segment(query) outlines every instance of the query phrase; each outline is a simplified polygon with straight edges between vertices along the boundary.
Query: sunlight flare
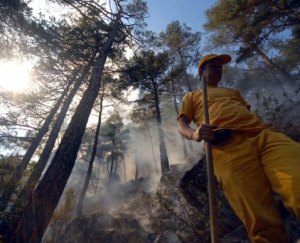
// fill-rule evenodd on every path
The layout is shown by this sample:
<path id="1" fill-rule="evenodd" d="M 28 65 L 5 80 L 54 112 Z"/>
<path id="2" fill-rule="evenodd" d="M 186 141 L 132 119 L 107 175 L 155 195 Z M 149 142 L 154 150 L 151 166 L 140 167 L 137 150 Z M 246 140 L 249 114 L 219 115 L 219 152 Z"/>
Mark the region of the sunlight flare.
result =
<path id="1" fill-rule="evenodd" d="M 12 62 L 0 62 L 0 88 L 4 90 L 18 92 L 24 92 L 29 86 L 31 80 L 30 73 L 30 65 L 25 63 L 21 63 L 16 61 L 14 62 L 10 61 Z"/>

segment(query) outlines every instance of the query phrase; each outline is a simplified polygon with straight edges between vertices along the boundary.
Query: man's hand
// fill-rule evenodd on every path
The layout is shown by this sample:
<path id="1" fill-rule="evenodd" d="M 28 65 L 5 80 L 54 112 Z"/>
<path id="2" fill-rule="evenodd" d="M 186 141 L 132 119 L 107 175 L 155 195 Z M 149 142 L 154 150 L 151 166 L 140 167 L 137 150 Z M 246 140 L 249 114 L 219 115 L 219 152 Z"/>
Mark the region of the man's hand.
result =
<path id="1" fill-rule="evenodd" d="M 191 138 L 192 140 L 200 142 L 202 140 L 208 141 L 212 141 L 214 138 L 213 129 L 217 128 L 217 126 L 213 125 L 201 124 L 192 134 Z"/>
<path id="2" fill-rule="evenodd" d="M 178 130 L 185 138 L 199 142 L 203 140 L 203 139 L 206 141 L 212 141 L 214 138 L 213 129 L 217 128 L 217 126 L 213 125 L 208 125 L 204 124 L 200 125 L 197 129 L 194 129 L 189 126 L 190 120 L 184 115 L 182 115 L 178 120 Z"/>

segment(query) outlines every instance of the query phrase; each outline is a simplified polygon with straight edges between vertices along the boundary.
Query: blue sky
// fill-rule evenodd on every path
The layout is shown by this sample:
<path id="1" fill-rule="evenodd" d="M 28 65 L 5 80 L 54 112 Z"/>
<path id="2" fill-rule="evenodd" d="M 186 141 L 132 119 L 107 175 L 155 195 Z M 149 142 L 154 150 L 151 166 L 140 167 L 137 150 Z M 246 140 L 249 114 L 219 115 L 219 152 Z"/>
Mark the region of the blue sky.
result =
<path id="1" fill-rule="evenodd" d="M 217 0 L 144 0 L 147 2 L 149 13 L 149 17 L 145 20 L 148 24 L 147 29 L 157 32 L 164 31 L 166 27 L 170 22 L 174 20 L 178 20 L 182 23 L 184 23 L 194 31 L 198 31 L 202 32 L 204 31 L 202 27 L 205 22 L 205 11 L 216 3 Z M 48 0 L 32 0 L 31 5 L 34 9 L 34 13 L 38 14 L 39 11 L 50 12 L 58 15 L 64 12 L 60 6 L 56 6 Z"/>
<path id="2" fill-rule="evenodd" d="M 204 32 L 202 25 L 206 22 L 205 17 L 205 13 L 206 9 L 210 8 L 215 4 L 216 0 L 146 0 L 150 16 L 145 20 L 148 24 L 148 29 L 157 32 L 163 31 L 170 22 L 174 20 L 178 20 L 182 23 L 184 23 L 194 31 Z"/>

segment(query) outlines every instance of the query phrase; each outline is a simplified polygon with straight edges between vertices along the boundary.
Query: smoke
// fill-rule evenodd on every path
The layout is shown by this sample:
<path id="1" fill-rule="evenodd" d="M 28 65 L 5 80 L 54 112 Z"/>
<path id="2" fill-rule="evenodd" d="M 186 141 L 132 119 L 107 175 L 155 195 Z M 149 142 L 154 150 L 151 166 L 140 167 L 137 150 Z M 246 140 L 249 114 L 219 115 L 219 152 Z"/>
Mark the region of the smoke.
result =
<path id="1" fill-rule="evenodd" d="M 140 124 L 133 123 L 129 119 L 128 110 L 120 106 L 119 111 L 125 118 L 125 128 L 129 129 L 129 134 L 130 138 L 126 144 L 127 151 L 124 154 L 124 159 L 119 158 L 116 174 L 109 176 L 110 160 L 105 160 L 105 158 L 97 158 L 94 164 L 92 177 L 90 181 L 84 204 L 84 213 L 88 214 L 99 211 L 104 211 L 109 212 L 121 206 L 125 201 L 135 197 L 142 191 L 149 192 L 155 192 L 160 181 L 161 175 L 161 170 L 159 144 L 158 131 L 156 121 L 151 119 L 145 120 Z M 177 129 L 177 115 L 173 105 L 164 103 L 162 107 L 162 124 L 165 142 L 170 165 L 179 164 L 191 166 L 185 159 L 183 149 L 183 141 Z M 82 148 L 78 153 L 78 157 L 72 173 L 67 184 L 66 188 L 73 187 L 77 196 L 77 198 L 82 187 L 87 170 L 89 157 L 90 155 L 84 153 Z M 193 142 L 190 144 L 186 144 L 189 155 L 194 154 L 192 163 L 196 163 L 201 156 L 202 150 L 202 144 Z"/>

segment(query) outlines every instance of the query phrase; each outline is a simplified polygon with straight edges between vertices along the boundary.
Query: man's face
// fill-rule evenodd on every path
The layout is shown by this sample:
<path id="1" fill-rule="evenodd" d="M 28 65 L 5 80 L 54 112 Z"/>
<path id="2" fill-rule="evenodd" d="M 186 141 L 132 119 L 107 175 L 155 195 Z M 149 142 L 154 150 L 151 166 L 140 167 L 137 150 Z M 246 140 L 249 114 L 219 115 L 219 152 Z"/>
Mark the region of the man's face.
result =
<path id="1" fill-rule="evenodd" d="M 220 60 L 218 59 L 212 59 L 214 60 L 207 61 L 204 70 L 200 70 L 200 74 L 206 77 L 206 78 L 208 85 L 211 85 L 216 86 L 221 79 L 222 77 L 222 64 Z"/>

